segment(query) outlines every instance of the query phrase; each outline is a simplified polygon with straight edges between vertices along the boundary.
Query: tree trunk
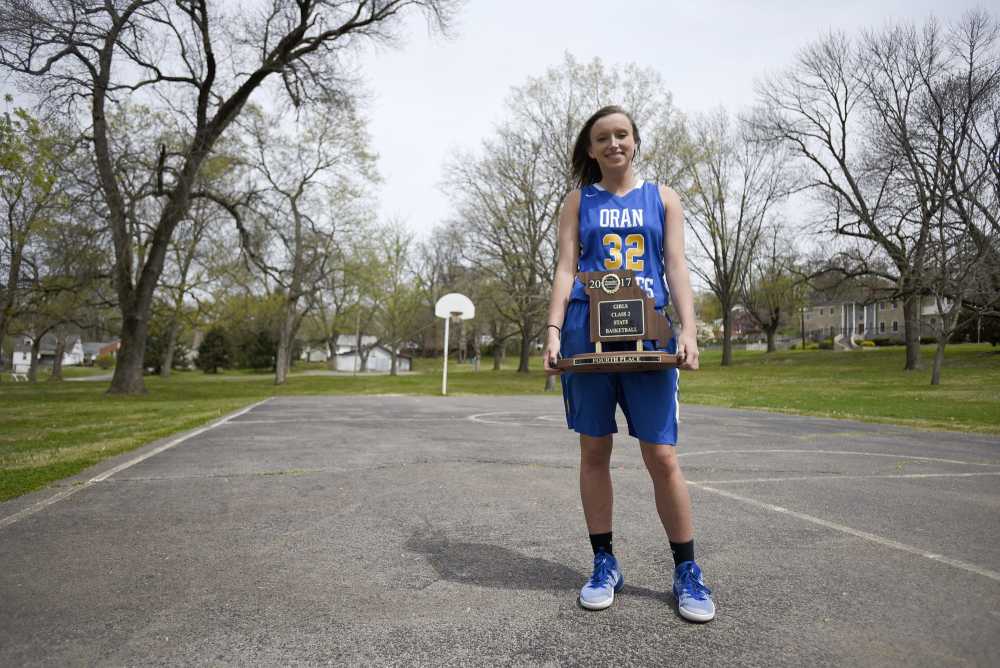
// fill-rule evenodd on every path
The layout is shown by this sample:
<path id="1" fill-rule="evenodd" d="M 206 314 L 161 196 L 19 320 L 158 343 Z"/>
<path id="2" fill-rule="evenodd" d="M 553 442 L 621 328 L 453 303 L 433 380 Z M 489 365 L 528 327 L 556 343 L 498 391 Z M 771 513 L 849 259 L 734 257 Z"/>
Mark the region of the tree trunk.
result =
<path id="1" fill-rule="evenodd" d="M 801 349 L 805 351 L 806 343 L 806 337 L 804 311 L 804 307 L 800 309 L 800 323 L 801 345 Z"/>
<path id="2" fill-rule="evenodd" d="M 525 326 L 522 330 L 520 356 L 518 370 L 517 368 L 518 373 L 529 373 L 529 362 L 531 339 L 531 332 L 530 323 L 525 323 Z"/>
<path id="3" fill-rule="evenodd" d="M 18 251 L 11 254 L 7 280 L 7 287 L 4 303 L 0 305 L 0 372 L 5 368 L 6 356 L 2 355 L 3 343 L 6 336 L 9 324 L 14 312 L 15 300 L 21 261 L 22 252 Z"/>
<path id="4" fill-rule="evenodd" d="M 474 368 L 474 372 L 478 372 L 480 369 L 481 352 L 480 337 L 480 328 L 477 320 L 473 330 L 473 346 Z"/>
<path id="5" fill-rule="evenodd" d="M 931 385 L 939 385 L 940 381 L 941 369 L 944 357 L 946 344 L 946 340 L 944 336 L 941 336 L 938 341 L 935 352 L 932 369 Z"/>
<path id="6" fill-rule="evenodd" d="M 161 378 L 168 378 L 170 377 L 176 346 L 176 341 L 180 326 L 179 318 L 174 317 L 171 321 L 168 331 L 166 345 L 162 356 L 160 374 Z"/>
<path id="7" fill-rule="evenodd" d="M 957 327 L 961 312 L 962 299 L 959 298 L 955 300 L 951 309 L 948 313 L 941 316 L 941 327 L 938 333 L 938 340 L 933 363 L 932 372 L 931 385 L 936 385 L 940 384 L 940 378 L 946 346 Z"/>
<path id="8" fill-rule="evenodd" d="M 493 370 L 498 371 L 502 369 L 502 365 L 504 353 L 504 344 L 494 339 L 493 358 Z"/>
<path id="9" fill-rule="evenodd" d="M 544 391 L 547 392 L 551 391 L 555 389 L 555 381 L 557 376 L 555 374 L 551 375 L 547 374 L 545 382 Z"/>
<path id="10" fill-rule="evenodd" d="M 42 336 L 36 336 L 32 342 L 30 355 L 31 356 L 28 374 L 28 379 L 31 384 L 37 382 L 37 377 L 39 360 L 40 348 Z"/>
<path id="11" fill-rule="evenodd" d="M 466 345 L 467 345 L 466 338 L 466 322 L 464 319 L 460 319 L 458 324 L 459 324 L 457 352 L 457 362 L 460 364 L 465 362 L 467 354 Z"/>
<path id="12" fill-rule="evenodd" d="M 391 349 L 391 359 L 390 376 L 397 376 L 397 359 L 398 355 L 397 351 L 394 346 Z"/>
<path id="13" fill-rule="evenodd" d="M 123 320 L 121 335 L 121 345 L 117 355 L 115 368 L 108 394 L 146 394 L 143 376 L 144 348 L 148 332 L 148 320 L 138 315 L 138 309 L 129 309 L 129 313 Z M 148 314 L 148 308 L 143 312 Z"/>
<path id="14" fill-rule="evenodd" d="M 776 334 L 776 328 L 771 329 L 765 329 L 765 331 L 767 342 L 767 353 L 772 353 L 776 351 L 776 346 L 775 342 Z"/>
<path id="15" fill-rule="evenodd" d="M 906 352 L 906 359 L 904 369 L 908 371 L 921 369 L 920 352 L 920 313 L 921 299 L 919 295 L 911 294 L 903 300 L 904 324 L 904 337 Z"/>
<path id="16" fill-rule="evenodd" d="M 280 329 L 275 370 L 275 385 L 283 385 L 287 380 L 293 344 L 293 337 L 295 328 L 296 308 L 295 300 L 290 300 L 285 303 L 283 310 L 283 317 Z"/>
<path id="17" fill-rule="evenodd" d="M 732 363 L 732 318 L 731 309 L 724 305 L 722 317 L 723 323 L 723 352 L 721 366 L 730 366 Z"/>
<path id="18" fill-rule="evenodd" d="M 57 336 L 57 343 L 55 351 L 55 355 L 51 374 L 49 378 L 49 382 L 60 382 L 63 380 L 62 369 L 62 360 L 65 352 L 66 342 L 66 335 Z"/>

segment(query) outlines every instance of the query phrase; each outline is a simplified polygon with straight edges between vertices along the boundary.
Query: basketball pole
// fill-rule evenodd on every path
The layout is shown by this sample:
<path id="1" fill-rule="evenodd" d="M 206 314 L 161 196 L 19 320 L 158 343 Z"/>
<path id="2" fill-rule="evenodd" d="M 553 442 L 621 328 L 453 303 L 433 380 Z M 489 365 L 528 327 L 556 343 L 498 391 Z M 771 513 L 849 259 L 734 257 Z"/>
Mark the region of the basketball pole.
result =
<path id="1" fill-rule="evenodd" d="M 446 397 L 447 383 L 447 373 L 449 344 L 449 326 L 451 318 L 447 317 L 445 321 L 444 342 L 443 359 L 442 395 Z"/>

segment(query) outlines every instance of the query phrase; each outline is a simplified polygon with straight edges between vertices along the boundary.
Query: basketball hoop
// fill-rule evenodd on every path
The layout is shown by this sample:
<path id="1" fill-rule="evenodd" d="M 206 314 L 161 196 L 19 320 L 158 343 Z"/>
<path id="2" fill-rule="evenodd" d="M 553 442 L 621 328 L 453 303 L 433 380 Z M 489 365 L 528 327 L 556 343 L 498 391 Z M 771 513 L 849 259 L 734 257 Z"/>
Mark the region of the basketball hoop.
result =
<path id="1" fill-rule="evenodd" d="M 467 297 L 458 293 L 449 293 L 440 298 L 435 304 L 435 316 L 445 319 L 444 346 L 444 358 L 442 384 L 442 395 L 446 395 L 447 383 L 447 371 L 449 344 L 449 326 L 452 318 L 459 318 L 465 320 L 473 318 L 475 313 L 474 303 Z"/>

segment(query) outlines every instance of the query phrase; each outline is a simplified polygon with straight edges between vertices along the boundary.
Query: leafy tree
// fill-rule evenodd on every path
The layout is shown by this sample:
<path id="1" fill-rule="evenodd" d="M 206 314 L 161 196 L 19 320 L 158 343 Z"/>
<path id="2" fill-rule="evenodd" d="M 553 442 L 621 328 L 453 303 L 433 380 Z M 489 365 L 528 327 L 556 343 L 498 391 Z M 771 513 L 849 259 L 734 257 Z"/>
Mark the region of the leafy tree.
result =
<path id="1" fill-rule="evenodd" d="M 198 348 L 198 356 L 196 360 L 196 366 L 207 374 L 216 374 L 219 368 L 227 368 L 230 363 L 230 345 L 225 330 L 219 327 L 214 327 L 207 332 L 204 339 Z"/>
<path id="2" fill-rule="evenodd" d="M 27 291 L 40 273 L 45 274 L 45 267 L 37 268 L 32 248 L 38 244 L 38 238 L 66 206 L 63 181 L 59 179 L 72 148 L 57 129 L 41 122 L 24 109 L 17 108 L 0 116 L 0 217 L 4 221 L 0 228 L 0 304 L 0 346 L 6 337 L 11 321 L 23 307 Z M 0 353 L 0 369 L 5 356 Z"/>
<path id="3" fill-rule="evenodd" d="M 775 336 L 779 329 L 788 324 L 798 312 L 804 302 L 806 283 L 800 279 L 796 264 L 796 253 L 791 242 L 783 238 L 780 226 L 776 225 L 764 234 L 740 287 L 741 301 L 752 319 L 765 333 L 767 340 L 767 353 L 776 351 Z"/>
<path id="4" fill-rule="evenodd" d="M 390 375 L 396 375 L 399 349 L 404 343 L 413 340 L 420 312 L 421 299 L 407 259 L 411 245 L 411 238 L 403 226 L 398 222 L 382 230 L 379 250 L 380 264 L 378 273 L 381 278 L 378 288 L 383 296 L 376 320 L 380 339 L 388 346 L 391 356 Z"/>
<path id="5" fill-rule="evenodd" d="M 388 41 L 410 9 L 422 9 L 436 25 L 444 27 L 453 8 L 450 0 L 305 0 L 270 3 L 255 13 L 236 3 L 227 8 L 201 0 L 170 2 L 166 0 L 125 0 L 95 4 L 89 0 L 66 0 L 55 3 L 16 2 L 0 4 L 0 67 L 17 76 L 37 79 L 36 89 L 46 91 L 42 103 L 52 108 L 88 111 L 87 126 L 114 243 L 115 281 L 122 318 L 122 347 L 109 392 L 131 394 L 145 392 L 142 367 L 150 311 L 170 240 L 189 209 L 199 172 L 226 131 L 241 114 L 252 94 L 268 82 L 279 78 L 288 100 L 297 105 L 340 98 L 348 78 L 343 70 L 344 52 L 362 40 Z M 149 145 L 147 155 L 158 154 L 154 182 L 159 183 L 157 205 L 144 223 L 152 230 L 147 255 L 137 258 L 130 243 L 128 212 L 108 118 L 120 100 L 136 93 L 164 101 L 163 107 L 184 118 L 182 148 L 173 155 Z"/>

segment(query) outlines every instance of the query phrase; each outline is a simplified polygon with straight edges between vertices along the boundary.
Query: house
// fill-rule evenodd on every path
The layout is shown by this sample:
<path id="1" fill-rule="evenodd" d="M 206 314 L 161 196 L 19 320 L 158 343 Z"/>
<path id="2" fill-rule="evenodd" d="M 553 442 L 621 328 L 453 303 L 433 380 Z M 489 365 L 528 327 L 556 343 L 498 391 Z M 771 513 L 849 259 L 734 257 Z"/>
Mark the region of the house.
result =
<path id="1" fill-rule="evenodd" d="M 811 305 L 804 308 L 802 316 L 805 335 L 814 340 L 838 336 L 853 336 L 864 339 L 885 338 L 902 341 L 904 336 L 903 302 L 898 299 L 866 299 L 864 294 L 855 294 L 839 300 L 815 299 Z M 932 295 L 921 298 L 920 313 L 920 334 L 933 334 L 941 316 L 935 299 Z M 949 309 L 950 305 L 946 300 L 945 309 Z"/>
<path id="2" fill-rule="evenodd" d="M 24 373 L 28 371 L 31 363 L 32 337 L 26 336 L 16 337 L 12 361 L 12 370 L 16 373 Z M 79 336 L 67 336 L 62 362 L 62 366 L 75 366 L 84 364 L 84 348 Z M 40 365 L 53 367 L 58 340 L 56 336 L 47 334 L 42 337 L 40 344 L 38 361 Z"/>
<path id="3" fill-rule="evenodd" d="M 337 337 L 335 370 L 340 371 L 351 372 L 361 370 L 361 361 L 356 349 L 357 339 L 356 335 L 341 335 Z M 362 335 L 362 346 L 371 348 L 368 354 L 366 371 L 389 371 L 391 367 L 391 350 L 380 344 L 376 344 L 378 338 L 368 335 Z M 326 345 L 304 345 L 300 359 L 307 361 L 329 361 L 329 352 Z M 412 359 L 410 355 L 402 353 L 397 353 L 397 371 L 409 371 L 412 367 Z"/>
<path id="4" fill-rule="evenodd" d="M 730 323 L 733 339 L 741 339 L 750 336 L 761 334 L 761 329 L 748 310 L 741 305 L 734 305 L 730 312 Z M 713 322 L 711 326 L 712 330 L 719 332 L 720 337 L 724 335 L 723 319 L 719 318 Z"/>
<path id="5" fill-rule="evenodd" d="M 86 342 L 82 344 L 84 357 L 83 362 L 84 365 L 93 365 L 98 356 L 106 355 L 115 358 L 122 342 L 118 341 L 111 341 L 109 342 Z"/>

